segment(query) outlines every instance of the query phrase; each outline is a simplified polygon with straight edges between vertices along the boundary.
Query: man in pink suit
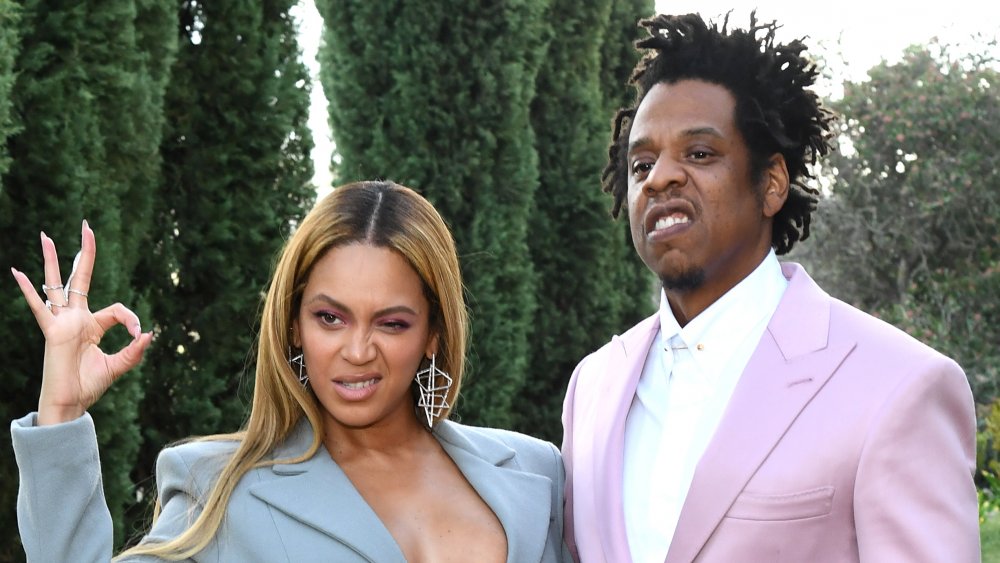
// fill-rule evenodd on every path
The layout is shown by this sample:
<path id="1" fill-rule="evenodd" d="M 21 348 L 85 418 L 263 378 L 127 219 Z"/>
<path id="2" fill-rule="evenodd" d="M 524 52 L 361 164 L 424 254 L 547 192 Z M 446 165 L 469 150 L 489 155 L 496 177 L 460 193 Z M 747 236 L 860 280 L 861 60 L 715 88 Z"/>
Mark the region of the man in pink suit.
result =
<path id="1" fill-rule="evenodd" d="M 973 481 L 975 462 L 975 419 L 969 383 L 958 364 L 896 329 L 829 296 L 798 266 L 775 258 L 806 237 L 819 192 L 808 186 L 808 165 L 827 152 L 832 119 L 811 90 L 817 71 L 803 56 L 803 43 L 776 44 L 773 25 L 752 21 L 745 31 L 705 24 L 698 15 L 660 16 L 642 22 L 652 35 L 637 45 L 650 50 L 633 74 L 638 106 L 620 111 L 602 183 L 614 198 L 614 215 L 626 206 L 636 252 L 663 283 L 659 311 L 584 359 L 573 374 L 565 401 L 563 453 L 567 469 L 567 541 L 582 562 L 962 562 L 979 560 L 977 497 Z"/>

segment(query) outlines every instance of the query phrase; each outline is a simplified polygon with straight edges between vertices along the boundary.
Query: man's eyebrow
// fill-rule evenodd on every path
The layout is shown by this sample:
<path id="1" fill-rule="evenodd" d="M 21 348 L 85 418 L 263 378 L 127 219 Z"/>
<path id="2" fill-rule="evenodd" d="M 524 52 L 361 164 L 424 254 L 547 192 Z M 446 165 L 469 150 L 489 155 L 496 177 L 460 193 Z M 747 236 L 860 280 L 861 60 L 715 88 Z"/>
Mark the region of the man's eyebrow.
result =
<path id="1" fill-rule="evenodd" d="M 628 146 L 628 153 L 631 153 L 635 151 L 651 144 L 653 140 L 648 136 L 646 137 L 642 137 L 631 142 Z"/>
<path id="2" fill-rule="evenodd" d="M 722 138 L 723 134 L 716 128 L 709 126 L 704 126 L 702 127 L 697 127 L 688 129 L 682 132 L 682 136 L 689 137 L 707 135 Z"/>
<path id="3" fill-rule="evenodd" d="M 699 127 L 695 127 L 684 130 L 680 133 L 680 137 L 694 137 L 706 135 L 719 138 L 723 138 L 723 134 L 716 128 L 709 126 L 703 126 Z M 630 153 L 643 148 L 653 143 L 652 137 L 644 136 L 632 141 L 628 146 L 628 152 Z"/>

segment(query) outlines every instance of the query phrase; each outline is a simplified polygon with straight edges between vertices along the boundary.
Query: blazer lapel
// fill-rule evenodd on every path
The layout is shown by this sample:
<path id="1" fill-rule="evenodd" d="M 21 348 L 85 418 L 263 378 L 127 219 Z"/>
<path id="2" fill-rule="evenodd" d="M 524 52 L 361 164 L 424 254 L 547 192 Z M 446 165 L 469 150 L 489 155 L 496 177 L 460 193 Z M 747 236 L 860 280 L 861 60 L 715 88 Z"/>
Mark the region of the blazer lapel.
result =
<path id="1" fill-rule="evenodd" d="M 652 315 L 623 337 L 614 337 L 611 343 L 606 371 L 602 378 L 608 383 L 593 391 L 601 394 L 592 398 L 595 403 L 593 419 L 597 423 L 594 427 L 594 455 L 595 495 L 597 511 L 607 523 L 597 531 L 601 536 L 606 561 L 627 561 L 631 559 L 626 532 L 624 516 L 623 481 L 624 443 L 625 424 L 650 346 L 659 329 L 659 315 Z M 614 381 L 623 377 L 625 381 Z"/>
<path id="2" fill-rule="evenodd" d="M 250 486 L 252 495 L 292 518 L 333 538 L 338 542 L 353 549 L 362 557 L 374 563 L 391 562 L 405 563 L 405 558 L 392 536 L 371 508 L 364 500 L 348 478 L 321 445 L 320 450 L 308 460 L 295 464 L 281 464 L 270 467 L 275 477 Z M 304 418 L 285 442 L 275 450 L 275 460 L 296 457 L 306 450 L 312 439 L 312 429 Z"/>
<path id="3" fill-rule="evenodd" d="M 301 463 L 276 465 L 270 468 L 275 477 L 250 486 L 252 495 L 292 518 L 323 533 L 352 548 L 362 557 L 375 563 L 392 562 L 405 563 L 405 557 L 386 527 L 322 446 L 315 455 Z M 442 421 L 435 430 L 436 437 L 472 486 L 497 516 L 506 531 L 508 545 L 508 562 L 541 560 L 548 532 L 552 500 L 552 482 L 547 478 L 518 470 L 514 449 L 479 432 L 474 442 L 465 436 L 459 427 L 449 421 Z M 306 450 L 312 439 L 312 430 L 304 419 L 292 434 L 275 452 L 275 459 L 296 457 Z"/>
<path id="4" fill-rule="evenodd" d="M 507 537 L 508 550 L 507 559 L 509 563 L 541 560 L 548 532 L 552 505 L 552 481 L 546 477 L 521 471 L 516 461 L 516 452 L 502 442 L 474 429 L 464 430 L 461 426 L 444 419 L 435 429 L 435 434 L 442 446 L 472 486 L 501 522 Z M 474 432 L 475 439 L 469 439 Z"/>
<path id="5" fill-rule="evenodd" d="M 694 560 L 739 494 L 801 411 L 824 385 L 855 346 L 854 342 L 828 343 L 830 299 L 796 264 L 783 264 L 783 270 L 790 283 L 756 350 L 749 361 L 734 391 L 722 420 L 697 467 L 666 559 L 667 563 L 689 562 Z"/>

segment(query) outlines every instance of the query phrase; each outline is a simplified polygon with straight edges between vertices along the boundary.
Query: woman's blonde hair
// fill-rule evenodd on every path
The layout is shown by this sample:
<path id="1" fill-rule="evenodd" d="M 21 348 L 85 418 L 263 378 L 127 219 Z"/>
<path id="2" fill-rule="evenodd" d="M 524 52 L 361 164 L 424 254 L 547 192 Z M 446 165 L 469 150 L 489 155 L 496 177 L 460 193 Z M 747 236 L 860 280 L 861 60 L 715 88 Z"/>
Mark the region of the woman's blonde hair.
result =
<path id="1" fill-rule="evenodd" d="M 204 509 L 184 533 L 164 543 L 142 543 L 120 555 L 151 555 L 169 559 L 187 559 L 207 547 L 222 522 L 229 499 L 241 478 L 253 468 L 281 463 L 296 463 L 315 455 L 324 438 L 320 404 L 310 390 L 301 386 L 288 361 L 292 322 L 301 304 L 302 294 L 313 266 L 332 248 L 358 243 L 392 249 L 405 257 L 423 281 L 425 293 L 430 304 L 430 327 L 438 337 L 437 365 L 452 376 L 453 382 L 446 401 L 453 406 L 459 393 L 464 367 L 468 321 L 457 255 L 452 236 L 441 216 L 425 198 L 408 188 L 388 181 L 356 182 L 335 189 L 312 209 L 285 245 L 278 260 L 265 301 L 258 344 L 254 394 L 250 416 L 242 432 L 203 439 L 236 439 L 239 445 L 204 502 Z M 304 415 L 313 429 L 313 443 L 299 458 L 278 460 L 264 459 L 283 440 Z M 451 407 L 447 407 L 435 420 L 447 418 Z M 157 503 L 154 519 L 160 510 Z"/>

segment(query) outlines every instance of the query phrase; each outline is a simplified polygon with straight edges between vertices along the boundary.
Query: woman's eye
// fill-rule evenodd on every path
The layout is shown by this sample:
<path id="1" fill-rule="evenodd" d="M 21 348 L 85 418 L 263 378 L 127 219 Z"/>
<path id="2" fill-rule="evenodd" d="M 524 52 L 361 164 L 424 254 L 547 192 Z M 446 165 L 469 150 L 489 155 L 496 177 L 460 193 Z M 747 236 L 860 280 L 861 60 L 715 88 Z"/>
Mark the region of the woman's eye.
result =
<path id="1" fill-rule="evenodd" d="M 315 314 L 315 315 L 323 324 L 332 325 L 338 324 L 342 323 L 342 319 L 333 313 L 322 311 Z"/>
<path id="2" fill-rule="evenodd" d="M 405 330 L 410 327 L 410 324 L 404 321 L 398 320 L 389 320 L 391 321 L 386 321 L 381 325 L 389 330 L 396 331 L 400 331 Z"/>
<path id="3" fill-rule="evenodd" d="M 697 160 L 701 160 L 706 159 L 712 156 L 711 152 L 704 150 L 695 150 L 690 153 L 691 158 Z"/>

